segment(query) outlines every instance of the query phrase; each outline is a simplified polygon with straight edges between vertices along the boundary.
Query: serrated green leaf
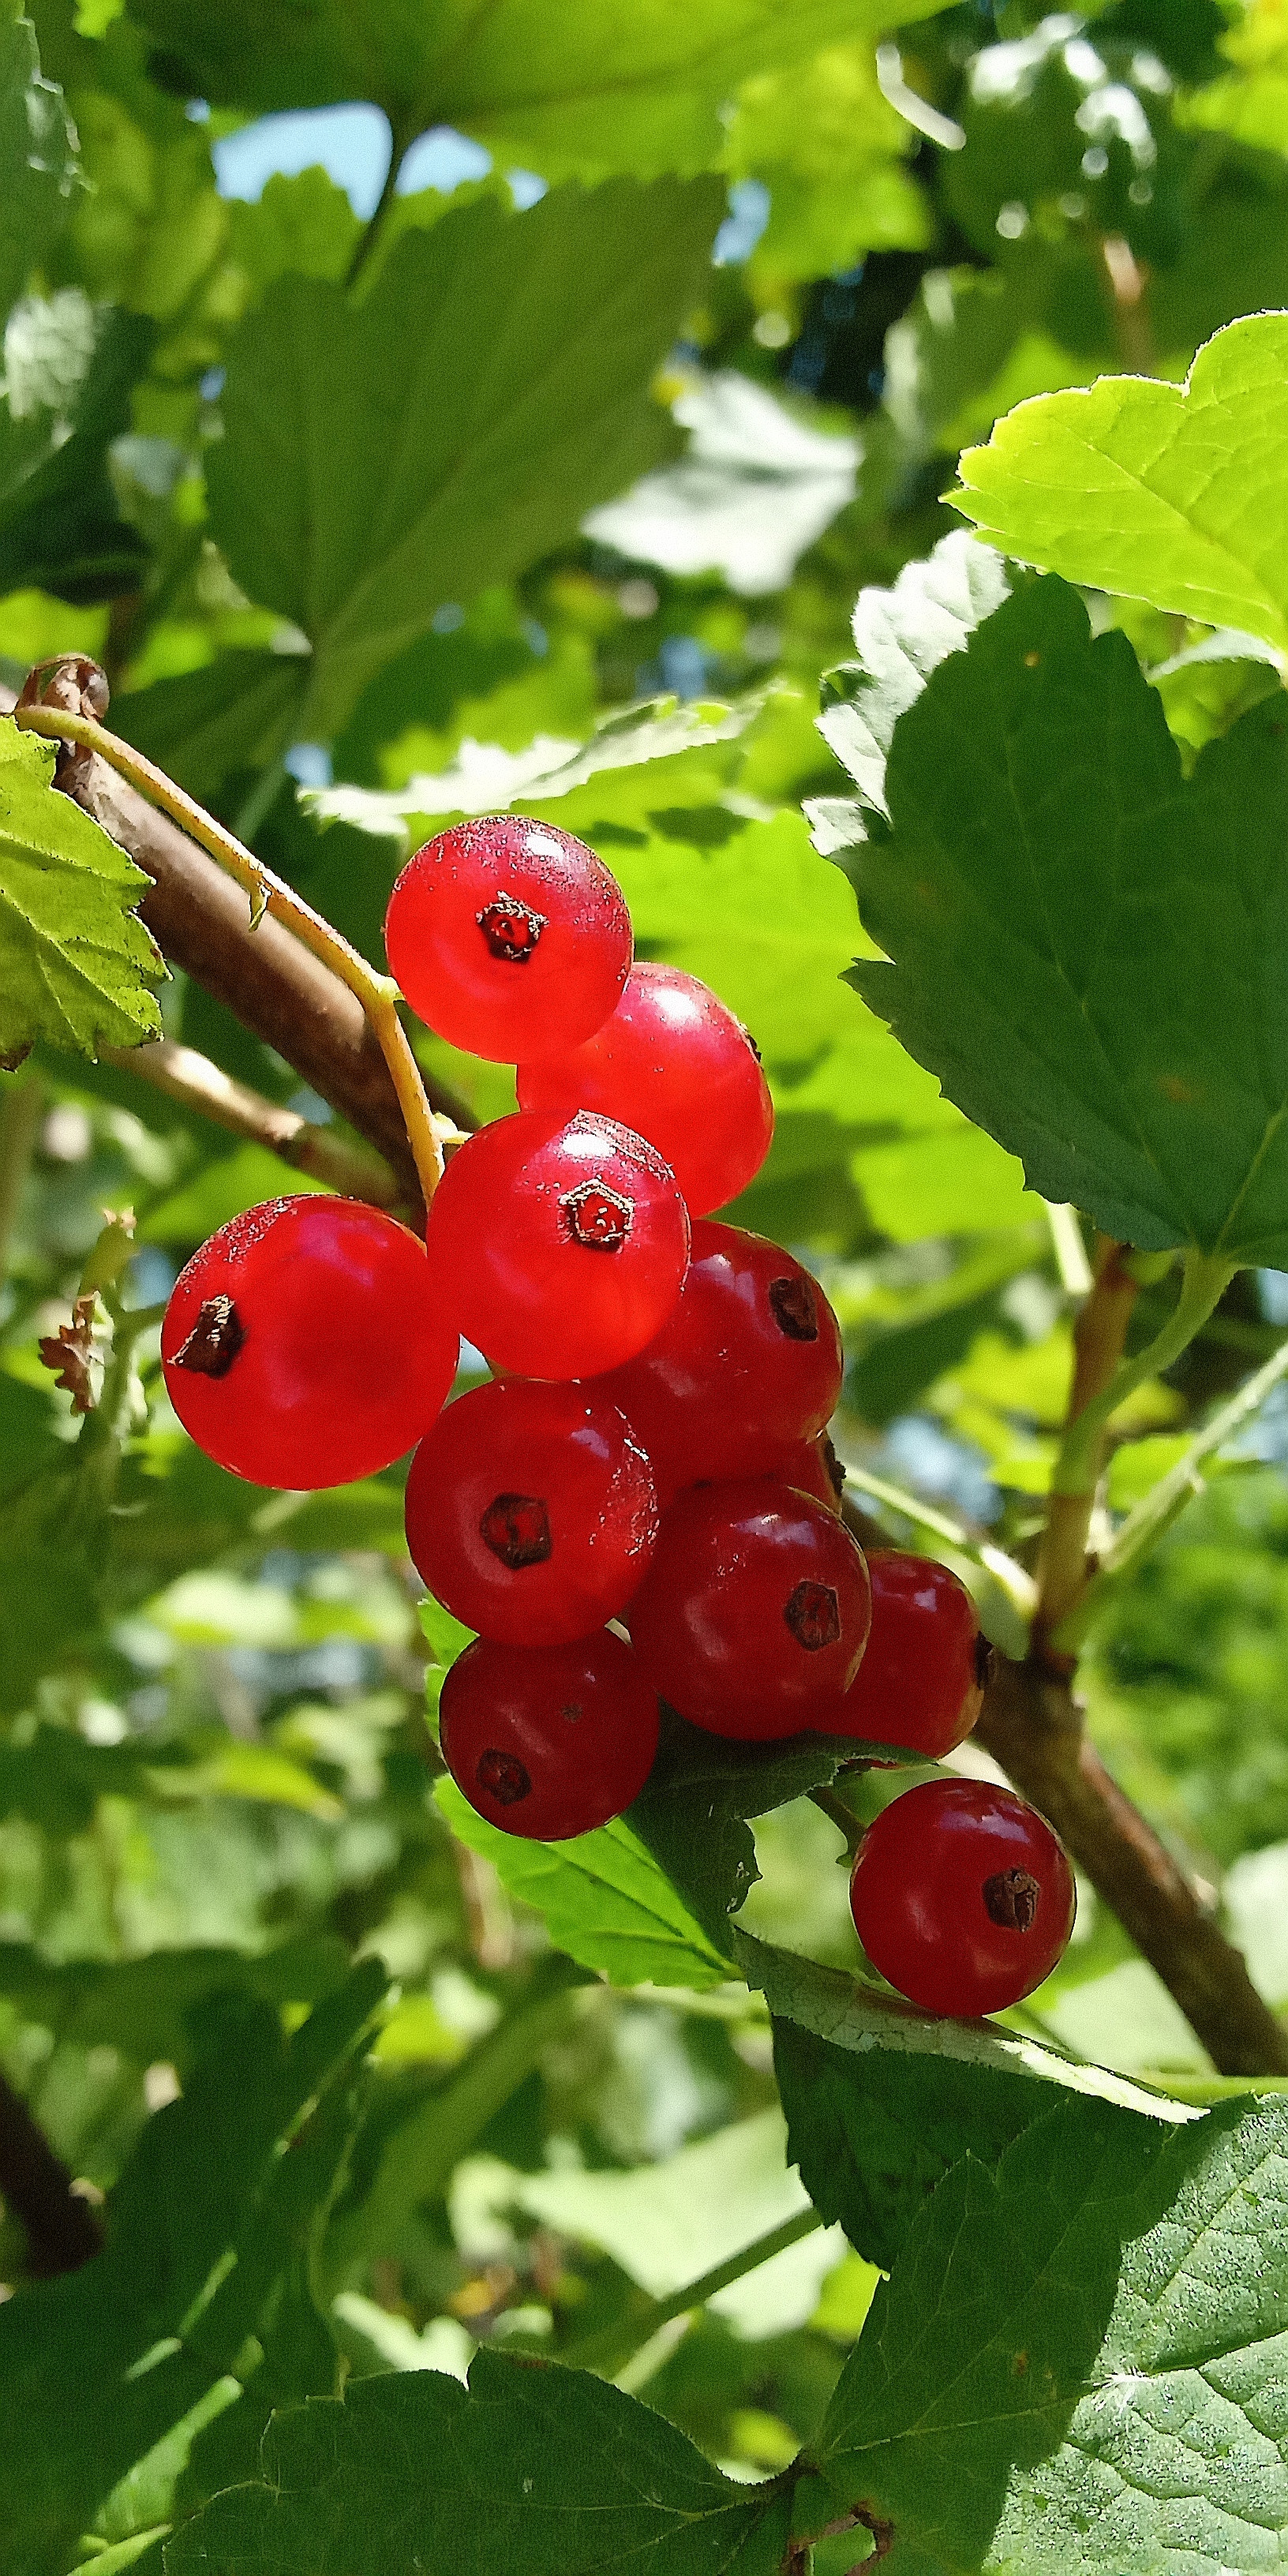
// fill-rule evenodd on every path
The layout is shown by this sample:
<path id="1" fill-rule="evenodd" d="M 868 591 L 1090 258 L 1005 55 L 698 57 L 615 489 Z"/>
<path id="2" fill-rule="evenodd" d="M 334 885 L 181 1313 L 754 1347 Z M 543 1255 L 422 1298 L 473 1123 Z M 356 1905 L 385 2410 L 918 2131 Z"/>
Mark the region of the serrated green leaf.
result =
<path id="1" fill-rule="evenodd" d="M 302 629 L 314 646 L 315 665 L 301 732 L 325 738 L 341 724 L 379 668 L 427 631 L 434 611 L 526 566 L 664 452 L 672 432 L 646 390 L 692 300 L 721 210 L 714 183 L 662 181 L 554 191 L 526 213 L 506 215 L 493 200 L 447 213 L 430 231 L 406 233 L 360 304 L 326 282 L 286 275 L 271 287 L 231 342 L 223 401 L 225 436 L 209 453 L 212 526 L 243 589 Z"/>
<path id="2" fill-rule="evenodd" d="M 1074 1202 L 1117 1238 L 1158 1249 L 1188 1243 L 1231 1263 L 1286 1259 L 1288 1048 L 1280 847 L 1288 805 L 1288 756 L 1277 700 L 1253 708 L 1227 736 L 1206 746 L 1187 782 L 1159 704 L 1121 633 L 1091 639 L 1082 603 L 1053 577 L 1023 589 L 979 627 L 964 652 L 950 654 L 896 726 L 885 776 L 891 828 L 849 854 L 866 927 L 891 961 L 857 963 L 852 982 L 965 1112 L 1022 1161 L 1030 1186 L 1055 1203 Z"/>
<path id="3" fill-rule="evenodd" d="M 147 551 L 137 531 L 122 517 L 107 469 L 107 448 L 130 427 L 132 389 L 146 368 L 153 341 L 152 326 L 143 316 L 91 305 L 78 289 L 67 289 L 48 299 L 29 298 L 11 312 L 4 337 L 4 384 L 0 410 L 0 589 L 39 587 L 73 603 L 102 600 L 137 587 Z"/>
<path id="4" fill-rule="evenodd" d="M 605 1974 L 614 1985 L 654 1984 L 702 1989 L 728 1980 L 730 1960 L 713 1946 L 665 1875 L 622 1818 L 568 1841 L 539 1843 L 501 1832 L 475 1813 L 453 1781 L 443 1778 L 435 1785 L 435 1798 L 454 1835 L 492 1863 L 510 1893 L 543 1914 L 553 1944 L 580 1964 Z"/>
<path id="5" fill-rule="evenodd" d="M 748 1821 L 834 1780 L 841 1763 L 875 1753 L 898 1764 L 915 1758 L 902 1749 L 870 1746 L 853 1738 L 806 1733 L 782 1741 L 754 1745 L 720 1737 L 691 1726 L 664 1707 L 661 1743 L 648 1783 L 629 1811 L 631 1827 L 651 1852 L 725 1960 L 740 1959 L 730 1921 L 759 1876 Z"/>
<path id="6" fill-rule="evenodd" d="M 1126 2568 L 1214 2576 L 1266 2568 L 1288 2504 L 1288 2447 L 1279 2400 L 1288 2340 L 1288 2110 L 1270 2099 L 1252 2110 L 1233 2102 L 1162 2138 L 1148 2123 L 1105 2123 L 1098 2136 L 1072 2106 L 1038 2123 L 1004 2155 L 995 2177 L 967 2158 L 940 2184 L 871 2316 L 828 2409 L 820 2450 L 828 2495 L 843 2512 L 856 2502 L 893 2527 L 890 2566 L 911 2576 L 1123 2574 Z"/>
<path id="7" fill-rule="evenodd" d="M 256 112 L 363 98 L 383 105 L 397 133 L 409 139 L 435 124 L 449 124 L 477 136 L 498 154 L 553 176 L 624 169 L 640 175 L 716 167 L 724 138 L 719 111 L 739 80 L 765 67 L 807 56 L 832 39 L 871 35 L 911 15 L 928 16 L 940 0 L 785 0 L 694 0 L 690 8 L 641 11 L 624 0 L 573 0 L 553 11 L 540 0 L 507 0 L 485 10 L 428 13 L 413 0 L 326 0 L 284 18 L 266 47 L 253 0 L 206 0 L 197 8 L 178 0 L 130 0 L 130 14 L 158 50 L 164 77 L 183 92 Z"/>
<path id="8" fill-rule="evenodd" d="M 1282 460 L 1288 446 L 1288 314 L 1270 313 L 1235 321 L 1199 350 L 1184 388 L 1137 377 L 1104 377 L 1088 391 L 1057 392 L 1022 405 L 996 426 L 989 444 L 964 454 L 955 505 L 1006 552 L 1078 582 L 1147 601 L 1157 608 L 1255 635 L 1288 653 L 1288 482 Z"/>
<path id="9" fill-rule="evenodd" d="M 0 201 L 4 208 L 4 228 L 0 238 L 0 318 L 6 315 L 36 265 L 64 225 L 79 181 L 75 137 L 60 89 L 42 76 L 35 34 L 29 20 L 15 11 L 0 22 Z"/>
<path id="10" fill-rule="evenodd" d="M 8 2576 L 62 2576 L 97 2509 L 120 2481 L 238 2363 L 248 2376 L 243 2406 L 258 2432 L 268 2408 L 258 2406 L 247 2337 L 266 2327 L 278 2283 L 320 2222 L 352 2129 L 352 2111 L 342 2104 L 338 2123 L 324 2110 L 288 2157 L 283 2151 L 315 2096 L 332 2097 L 379 2000 L 385 1979 L 367 1962 L 285 2042 L 276 2014 L 260 2006 L 233 2006 L 217 2021 L 183 2097 L 150 2120 L 111 2200 L 107 2249 L 76 2273 L 29 2289 L 0 2309 L 0 2481 L 6 2501 L 1 2560 Z M 319 2171 L 315 2150 L 324 2146 L 330 2171 Z"/>
<path id="11" fill-rule="evenodd" d="M 159 951 L 133 912 L 150 881 L 81 808 L 52 790 L 54 747 L 0 717 L 0 1063 L 18 1063 L 38 1037 L 92 1055 L 103 1042 L 128 1047 L 160 1033 L 160 1017 L 151 987 L 165 978 Z"/>
<path id="12" fill-rule="evenodd" d="M 788 2537 L 789 2498 L 781 2486 L 735 2486 L 661 2416 L 585 2373 L 482 2351 L 473 2360 L 467 2390 L 438 2372 L 395 2373 L 352 2382 L 342 2404 L 315 2402 L 276 2419 L 265 2441 L 261 2481 L 217 2499 L 166 2547 L 167 2576 L 357 2576 L 406 2576 L 451 2565 L 455 2576 L 493 2576 L 499 2564 L 536 2576 L 600 2576 L 627 2565 L 640 2576 L 777 2576 Z"/>

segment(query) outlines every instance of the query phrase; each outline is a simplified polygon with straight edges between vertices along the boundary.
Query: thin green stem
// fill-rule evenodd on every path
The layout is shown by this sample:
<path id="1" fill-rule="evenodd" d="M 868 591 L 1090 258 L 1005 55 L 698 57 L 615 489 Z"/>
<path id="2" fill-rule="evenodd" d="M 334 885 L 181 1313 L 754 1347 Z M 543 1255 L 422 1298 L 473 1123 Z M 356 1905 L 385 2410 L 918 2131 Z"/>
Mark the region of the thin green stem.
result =
<path id="1" fill-rule="evenodd" d="M 399 127 L 392 127 L 390 160 L 380 195 L 372 214 L 356 245 L 345 280 L 346 289 L 352 289 L 368 263 L 383 233 L 397 190 L 397 182 L 412 136 Z"/>
<path id="2" fill-rule="evenodd" d="M 202 807 L 140 753 L 90 717 L 42 704 L 17 707 L 14 720 L 23 728 L 56 740 L 71 740 L 94 752 L 166 811 L 243 886 L 251 902 L 253 925 L 267 912 L 285 925 L 346 984 L 362 1004 L 384 1056 L 401 1107 L 426 1206 L 444 1172 L 442 1141 L 410 1043 L 398 1015 L 399 990 L 391 978 L 379 975 L 340 933 Z"/>
<path id="3" fill-rule="evenodd" d="M 665 2324 L 704 2305 L 713 2296 L 819 2229 L 824 2222 L 813 2208 L 806 2208 L 668 2297 L 641 2302 L 625 2317 L 575 2343 L 557 2357 L 565 2366 L 593 2370 L 604 2376 L 614 2376 Z"/>
<path id="4" fill-rule="evenodd" d="M 1173 1467 L 1130 1512 L 1100 1556 L 1097 1572 L 1088 1584 L 1074 1614 L 1064 1624 L 1055 1642 L 1069 1651 L 1081 1639 L 1109 1584 L 1123 1575 L 1165 1533 L 1191 1500 L 1206 1490 L 1202 1466 L 1258 1410 L 1273 1387 L 1288 1374 L 1288 1341 L 1283 1341 L 1263 1366 L 1210 1419 Z"/>
<path id="5" fill-rule="evenodd" d="M 0 1284 L 5 1279 L 9 1248 L 25 1181 L 39 1130 L 44 1103 L 42 1086 L 34 1073 L 27 1072 L 0 1085 Z"/>
<path id="6" fill-rule="evenodd" d="M 842 1833 L 845 1839 L 847 1860 L 852 1860 L 864 1837 L 865 1827 L 836 1790 L 821 1785 L 808 1793 L 810 1799 Z"/>
<path id="7" fill-rule="evenodd" d="M 1173 1365 L 1204 1324 L 1240 1265 L 1193 1250 L 1186 1253 L 1180 1297 L 1174 1310 L 1153 1341 L 1134 1358 L 1121 1361 L 1106 1385 L 1084 1406 L 1067 1427 L 1052 1477 L 1052 1494 L 1078 1495 L 1094 1487 L 1101 1439 L 1110 1418 L 1135 1390 Z"/>

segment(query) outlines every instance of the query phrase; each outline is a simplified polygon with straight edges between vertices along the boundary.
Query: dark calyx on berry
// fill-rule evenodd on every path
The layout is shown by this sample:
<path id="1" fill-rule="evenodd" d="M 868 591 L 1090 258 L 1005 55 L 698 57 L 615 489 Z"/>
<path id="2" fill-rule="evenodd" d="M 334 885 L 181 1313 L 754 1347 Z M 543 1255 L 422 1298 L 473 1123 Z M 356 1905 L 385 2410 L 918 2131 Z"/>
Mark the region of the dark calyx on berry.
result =
<path id="1" fill-rule="evenodd" d="M 527 1769 L 518 1757 L 501 1749 L 489 1748 L 479 1756 L 476 1766 L 476 1777 L 479 1787 L 501 1806 L 511 1806 L 530 1795 L 532 1783 Z"/>
<path id="2" fill-rule="evenodd" d="M 785 1606 L 784 1615 L 787 1626 L 800 1645 L 809 1653 L 837 1644 L 842 1634 L 838 1597 L 835 1588 L 817 1581 L 803 1580 L 796 1585 Z"/>
<path id="3" fill-rule="evenodd" d="M 229 1373 L 245 1342 L 245 1330 L 233 1299 L 224 1293 L 205 1300 L 200 1307 L 195 1324 L 175 1356 L 172 1364 L 214 1379 L 221 1379 Z"/>
<path id="4" fill-rule="evenodd" d="M 815 1342 L 818 1338 L 817 1304 L 810 1281 L 802 1277 L 783 1277 L 769 1282 L 768 1293 L 769 1302 L 780 1331 L 789 1339 L 799 1342 Z"/>
<path id="5" fill-rule="evenodd" d="M 501 891 L 477 913 L 476 919 L 491 954 L 501 962 L 526 963 L 534 953 L 546 924 L 546 917 L 510 894 Z"/>
<path id="6" fill-rule="evenodd" d="M 546 1503 L 540 1498 L 514 1493 L 498 1494 L 480 1518 L 479 1531 L 488 1549 L 512 1572 L 547 1562 L 551 1556 L 553 1543 Z"/>
<path id="7" fill-rule="evenodd" d="M 1036 1918 L 1040 1893 L 1038 1882 L 1027 1871 L 1013 1867 L 988 1877 L 982 1884 L 983 1901 L 990 1920 L 999 1927 L 1021 1933 L 1030 1931 Z"/>
<path id="8" fill-rule="evenodd" d="M 561 1202 L 572 1238 L 586 1248 L 617 1251 L 625 1244 L 630 1231 L 634 1211 L 631 1200 L 602 1183 L 585 1181 L 565 1195 Z"/>

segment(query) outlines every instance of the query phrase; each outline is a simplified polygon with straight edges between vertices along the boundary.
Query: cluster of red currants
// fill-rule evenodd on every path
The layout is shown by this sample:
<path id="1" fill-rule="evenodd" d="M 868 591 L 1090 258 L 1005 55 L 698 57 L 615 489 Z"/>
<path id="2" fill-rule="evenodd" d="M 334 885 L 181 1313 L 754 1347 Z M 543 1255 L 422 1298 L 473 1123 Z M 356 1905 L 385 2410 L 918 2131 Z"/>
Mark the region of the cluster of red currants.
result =
<path id="1" fill-rule="evenodd" d="M 375 1473 L 416 1443 L 405 1504 L 409 1552 L 433 1594 L 477 1635 L 443 1683 L 440 1741 L 448 1768 L 475 1809 L 504 1830 L 543 1839 L 571 1837 L 623 1813 L 646 1783 L 658 1745 L 660 1700 L 701 1728 L 750 1742 L 811 1730 L 906 1745 L 937 1760 L 967 1734 L 981 1704 L 981 1643 L 970 1596 L 947 1569 L 890 1550 L 867 1559 L 840 1516 L 840 1477 L 825 1429 L 841 1387 L 840 1328 L 817 1282 L 785 1250 L 712 1218 L 760 1169 L 773 1134 L 771 1101 L 752 1040 L 720 1000 L 692 975 L 634 960 L 630 919 L 617 884 L 586 845 L 545 825 L 502 817 L 456 825 L 419 850 L 395 883 L 385 927 L 390 965 L 411 1007 L 442 1036 L 483 1058 L 516 1063 L 519 1109 L 460 1145 L 432 1202 L 424 1244 L 374 1208 L 322 1196 L 280 1200 L 236 1218 L 202 1247 L 175 1284 L 161 1351 L 175 1411 L 208 1455 L 252 1480 L 303 1490 Z M 1048 1827 L 1011 1794 L 947 1780 L 897 1799 L 869 1830 L 854 1875 L 855 1918 L 873 1961 L 912 1999 L 958 2013 L 994 2008 L 1032 1990 L 1064 1946 L 1072 1913 L 1068 1865 Z M 917 1882 L 939 1894 L 901 1915 L 882 1862 L 916 1815 Z M 463 1334 L 488 1360 L 493 1379 L 446 1406 Z"/>

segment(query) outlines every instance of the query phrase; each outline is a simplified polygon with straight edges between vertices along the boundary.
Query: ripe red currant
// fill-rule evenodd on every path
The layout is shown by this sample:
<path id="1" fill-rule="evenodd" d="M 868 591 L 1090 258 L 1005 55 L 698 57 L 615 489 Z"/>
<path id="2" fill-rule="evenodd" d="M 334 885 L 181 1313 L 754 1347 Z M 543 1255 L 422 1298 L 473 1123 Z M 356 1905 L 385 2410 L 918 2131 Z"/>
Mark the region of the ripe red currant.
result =
<path id="1" fill-rule="evenodd" d="M 656 1336 L 677 1301 L 687 1264 L 689 1231 L 684 1203 L 666 1166 L 651 1146 L 611 1120 L 584 1113 L 572 1119 L 519 1113 L 481 1130 L 458 1149 L 434 1198 L 425 1243 L 443 1305 L 464 1334 L 497 1369 L 529 1377 L 558 1380 L 593 1376 L 632 1356 Z"/>
<path id="2" fill-rule="evenodd" d="M 642 1664 L 660 1693 L 682 1716 L 714 1733 L 744 1740 L 778 1738 L 815 1726 L 828 1730 L 863 1652 L 870 1618 L 870 1595 L 864 1553 L 833 1512 L 812 1498 L 761 1478 L 690 1489 L 664 1515 L 654 1558 L 628 1614 L 631 1635 Z"/>
<path id="3" fill-rule="evenodd" d="M 457 823 L 424 845 L 404 867 L 393 888 L 384 929 L 390 968 L 418 1017 L 454 1044 L 484 1058 L 512 1062 L 577 1045 L 592 1034 L 615 1008 L 631 963 L 633 945 L 629 915 L 618 885 L 588 846 L 564 831 L 521 817 L 497 816 Z"/>
<path id="4" fill-rule="evenodd" d="M 927 2010 L 949 2017 L 972 2017 L 1005 2009 L 1033 1991 L 1057 1964 L 1068 1943 L 1075 1914 L 1075 1887 L 1068 1859 L 1057 1836 L 1037 1811 L 1008 1789 L 969 1779 L 944 1779 L 917 1786 L 893 1800 L 866 1831 L 851 1877 L 851 1903 L 856 1929 L 873 1966 L 905 1997 Z"/>
<path id="5" fill-rule="evenodd" d="M 406 1523 L 409 1551 L 427 1585 L 448 1610 L 482 1635 L 514 1644 L 551 1645 L 591 1635 L 625 1607 L 648 1566 L 659 1522 L 650 1465 L 616 1409 L 579 1387 L 509 1379 L 467 1392 L 445 1410 L 417 1451 L 406 1488 Z"/>
<path id="6" fill-rule="evenodd" d="M 618 1119 L 649 1139 L 671 1167 L 692 1215 L 724 1204 L 750 1183 L 766 1157 L 773 1133 L 773 1107 L 760 1063 L 747 1032 L 715 994 L 695 977 L 665 964 L 643 963 L 633 967 L 614 1013 L 582 1045 L 518 1066 L 518 1095 L 521 1108 L 541 1111 L 593 1109 Z"/>
<path id="7" fill-rule="evenodd" d="M 312 1194 L 277 1200 L 239 1214 L 215 1233 L 189 1261 L 173 1289 L 162 1328 L 161 1349 L 167 1388 L 178 1417 L 201 1448 L 220 1465 L 253 1482 L 293 1490 L 321 1488 L 374 1474 L 408 1450 L 426 1431 L 446 1399 L 458 1360 L 458 1335 L 437 1294 L 423 1248 L 412 1234 L 375 1208 L 347 1199 Z"/>
<path id="8" fill-rule="evenodd" d="M 776 1481 L 819 1501 L 835 1514 L 840 1515 L 845 1471 L 829 1436 L 824 1432 L 811 1439 L 792 1444 L 779 1452 L 770 1471 Z"/>
<path id="9" fill-rule="evenodd" d="M 690 1483 L 774 1472 L 782 1450 L 818 1434 L 832 1414 L 843 1378 L 843 1352 L 837 1319 L 817 1282 L 790 1254 L 762 1237 L 705 1219 L 694 1223 L 690 1266 L 678 1305 L 654 1342 L 626 1367 L 616 1370 L 604 1391 L 624 1412 L 649 1454 L 662 1503 Z"/>
<path id="10" fill-rule="evenodd" d="M 932 1560 L 894 1550 L 871 1550 L 867 1555 L 872 1588 L 872 1629 L 863 1662 L 847 1696 L 838 1731 L 920 1751 L 930 1760 L 940 1760 L 970 1733 L 981 1708 L 989 1649 L 981 1634 L 971 1595 L 953 1572 Z"/>
<path id="11" fill-rule="evenodd" d="M 444 1679 L 440 1709 L 440 1746 L 452 1777 L 477 1812 L 508 1833 L 544 1840 L 568 1839 L 599 1826 L 625 1811 L 644 1786 L 656 1752 L 660 1724 L 657 1700 L 628 1645 L 608 1630 L 580 1642 L 541 1649 L 522 1648 L 480 1639 L 465 1650 Z"/>

